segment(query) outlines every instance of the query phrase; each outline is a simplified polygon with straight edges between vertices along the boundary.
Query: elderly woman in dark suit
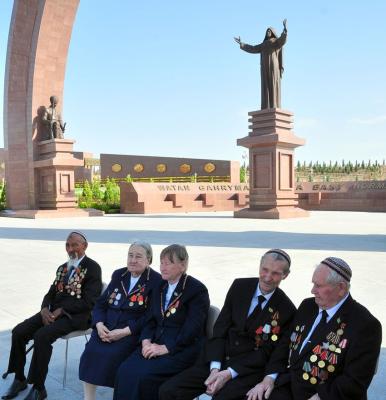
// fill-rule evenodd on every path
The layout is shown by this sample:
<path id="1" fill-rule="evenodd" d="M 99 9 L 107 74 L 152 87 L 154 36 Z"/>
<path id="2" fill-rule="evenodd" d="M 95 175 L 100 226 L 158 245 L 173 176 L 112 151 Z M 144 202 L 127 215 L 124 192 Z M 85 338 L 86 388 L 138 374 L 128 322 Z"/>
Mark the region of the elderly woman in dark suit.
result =
<path id="1" fill-rule="evenodd" d="M 164 249 L 161 253 L 161 264 L 160 269 L 163 281 L 153 296 L 145 325 L 140 336 L 141 347 L 131 354 L 129 358 L 121 364 L 117 373 L 114 392 L 114 400 L 158 400 L 158 388 L 165 380 L 192 365 L 195 361 L 201 349 L 205 333 L 205 327 L 209 306 L 209 297 L 207 289 L 200 281 L 186 274 L 188 262 L 188 254 L 184 246 L 174 244 Z"/>
<path id="2" fill-rule="evenodd" d="M 152 248 L 147 242 L 134 242 L 129 248 L 126 267 L 114 271 L 111 281 L 105 291 L 98 299 L 93 312 L 93 331 L 90 339 L 81 357 L 79 368 L 79 377 L 84 383 L 84 400 L 95 400 L 96 386 L 104 386 L 113 387 L 116 373 L 119 366 L 137 346 L 141 329 L 145 320 L 145 312 L 149 305 L 151 296 L 154 288 L 159 286 L 161 279 L 161 275 L 150 268 L 152 260 Z"/>

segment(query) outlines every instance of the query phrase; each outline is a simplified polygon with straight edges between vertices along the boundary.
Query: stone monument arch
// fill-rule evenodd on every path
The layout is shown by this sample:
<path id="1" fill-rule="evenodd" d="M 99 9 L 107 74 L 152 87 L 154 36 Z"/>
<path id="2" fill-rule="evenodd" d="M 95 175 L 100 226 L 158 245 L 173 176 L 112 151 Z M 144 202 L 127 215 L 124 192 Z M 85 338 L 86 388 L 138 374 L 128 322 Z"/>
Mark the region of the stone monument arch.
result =
<path id="1" fill-rule="evenodd" d="M 39 111 L 44 104 L 45 106 L 53 94 L 61 100 L 58 107 L 62 107 L 66 64 L 72 29 L 80 0 L 14 0 L 9 34 L 5 75 L 4 102 L 4 139 L 6 158 L 7 206 L 13 210 L 30 210 L 42 208 L 55 209 L 75 206 L 75 196 L 69 189 L 73 183 L 73 169 L 82 162 L 72 156 L 72 140 L 42 141 L 36 131 Z M 53 192 L 56 193 L 58 201 L 53 201 Z"/>

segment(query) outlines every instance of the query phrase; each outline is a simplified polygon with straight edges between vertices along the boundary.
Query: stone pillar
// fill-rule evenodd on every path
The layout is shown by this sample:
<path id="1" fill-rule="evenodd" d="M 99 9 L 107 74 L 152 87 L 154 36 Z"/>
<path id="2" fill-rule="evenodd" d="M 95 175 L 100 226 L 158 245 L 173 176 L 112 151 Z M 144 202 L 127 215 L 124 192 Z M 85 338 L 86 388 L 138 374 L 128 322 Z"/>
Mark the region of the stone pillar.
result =
<path id="1" fill-rule="evenodd" d="M 292 131 L 293 113 L 280 109 L 265 109 L 260 111 L 249 112 L 250 131 L 249 136 L 237 140 L 237 144 L 249 149 L 250 180 L 249 207 L 235 212 L 233 217 L 244 218 L 259 218 L 274 219 L 294 217 L 308 217 L 308 212 L 298 207 L 298 196 L 295 192 L 294 171 L 294 148 L 304 145 L 305 140 L 295 136 Z"/>
<path id="2" fill-rule="evenodd" d="M 82 166 L 84 161 L 74 157 L 73 152 L 73 145 L 75 141 L 62 139 L 55 139 L 38 142 L 39 159 L 33 163 L 36 172 L 38 203 L 39 209 L 56 209 L 73 208 L 77 205 L 75 193 L 74 171 L 75 167 Z"/>

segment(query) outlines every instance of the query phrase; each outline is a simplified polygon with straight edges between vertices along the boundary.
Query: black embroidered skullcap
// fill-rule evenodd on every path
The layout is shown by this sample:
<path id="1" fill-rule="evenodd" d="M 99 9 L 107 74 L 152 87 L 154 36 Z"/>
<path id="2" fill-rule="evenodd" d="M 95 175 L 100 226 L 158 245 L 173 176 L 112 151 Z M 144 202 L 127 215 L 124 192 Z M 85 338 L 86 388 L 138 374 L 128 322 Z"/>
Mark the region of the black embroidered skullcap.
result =
<path id="1" fill-rule="evenodd" d="M 326 265 L 332 269 L 341 276 L 347 281 L 350 282 L 352 275 L 352 271 L 349 265 L 342 259 L 335 257 L 329 257 L 325 259 L 321 262 L 321 263 Z"/>
<path id="2" fill-rule="evenodd" d="M 87 242 L 88 242 L 86 237 L 85 234 L 84 234 L 79 231 L 73 231 L 69 233 L 68 237 L 73 236 L 71 235 L 75 234 L 83 238 L 87 244 Z"/>
<path id="3" fill-rule="evenodd" d="M 272 254 L 270 253 L 278 254 L 285 258 L 290 266 L 291 264 L 291 259 L 289 255 L 284 250 L 280 249 L 272 249 L 268 251 L 264 254 Z"/>

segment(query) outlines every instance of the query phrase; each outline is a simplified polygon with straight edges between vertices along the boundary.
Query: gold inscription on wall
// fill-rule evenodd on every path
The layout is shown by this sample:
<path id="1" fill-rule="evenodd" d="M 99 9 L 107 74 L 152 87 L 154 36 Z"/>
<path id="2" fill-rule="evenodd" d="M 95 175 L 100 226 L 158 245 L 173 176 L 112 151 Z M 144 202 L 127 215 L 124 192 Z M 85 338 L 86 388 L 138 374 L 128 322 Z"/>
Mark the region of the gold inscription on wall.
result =
<path id="1" fill-rule="evenodd" d="M 215 164 L 209 162 L 204 165 L 204 168 L 205 172 L 210 173 L 212 173 L 216 168 Z"/>
<path id="2" fill-rule="evenodd" d="M 185 174 L 190 172 L 191 170 L 191 166 L 188 164 L 181 164 L 179 168 L 180 172 Z"/>
<path id="3" fill-rule="evenodd" d="M 111 168 L 113 172 L 117 172 L 116 173 L 121 171 L 122 170 L 122 166 L 120 164 L 116 163 L 117 164 L 113 164 Z"/>
<path id="4" fill-rule="evenodd" d="M 133 168 L 135 172 L 140 173 L 144 171 L 144 167 L 143 164 L 139 163 L 138 163 L 136 164 L 135 164 Z"/>
<path id="5" fill-rule="evenodd" d="M 166 168 L 166 164 L 162 163 L 158 164 L 157 163 L 156 169 L 158 173 L 162 173 L 166 172 L 167 166 Z"/>

